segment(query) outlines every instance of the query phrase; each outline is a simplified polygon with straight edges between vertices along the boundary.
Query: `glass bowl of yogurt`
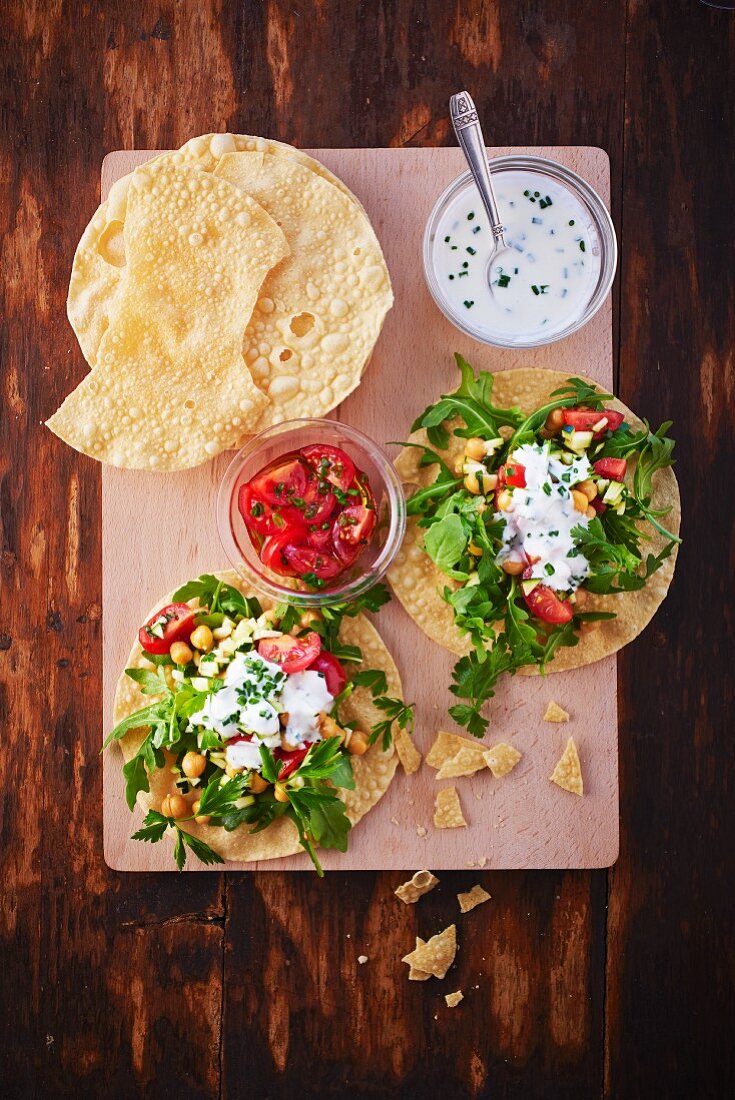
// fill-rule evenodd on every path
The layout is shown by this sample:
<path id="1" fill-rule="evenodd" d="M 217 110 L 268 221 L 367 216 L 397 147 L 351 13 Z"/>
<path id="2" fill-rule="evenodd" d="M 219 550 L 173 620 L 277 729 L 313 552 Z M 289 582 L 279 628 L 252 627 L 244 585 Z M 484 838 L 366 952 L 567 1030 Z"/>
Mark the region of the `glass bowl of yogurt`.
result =
<path id="1" fill-rule="evenodd" d="M 446 317 L 469 336 L 488 345 L 515 348 L 537 347 L 566 338 L 586 324 L 602 305 L 610 289 L 617 265 L 617 242 L 611 216 L 596 191 L 576 173 L 549 159 L 531 155 L 506 155 L 491 160 L 493 184 L 510 251 L 491 264 L 488 283 L 488 264 L 493 242 L 488 218 L 469 170 L 453 181 L 440 196 L 428 221 L 423 240 L 423 263 L 429 291 Z"/>

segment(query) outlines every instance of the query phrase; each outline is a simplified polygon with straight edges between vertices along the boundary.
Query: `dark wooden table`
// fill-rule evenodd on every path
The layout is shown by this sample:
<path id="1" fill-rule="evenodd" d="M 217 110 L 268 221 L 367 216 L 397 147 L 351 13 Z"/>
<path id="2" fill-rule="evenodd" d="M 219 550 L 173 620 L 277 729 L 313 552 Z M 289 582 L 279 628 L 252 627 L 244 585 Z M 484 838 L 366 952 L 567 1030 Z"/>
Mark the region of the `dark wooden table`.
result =
<path id="1" fill-rule="evenodd" d="M 462 3 L 151 0 L 93 3 L 4 0 L 0 5 L 0 187 L 2 306 L 0 670 L 2 850 L 0 1090 L 3 1096 L 308 1097 L 722 1097 L 733 1087 L 735 766 L 733 748 L 732 490 L 735 443 L 735 175 L 733 171 L 735 18 L 690 0 L 490 0 Z M 100 467 L 65 447 L 40 424 L 84 374 L 85 364 L 64 314 L 67 282 L 75 245 L 98 200 L 100 158 L 116 147 L 174 147 L 196 133 L 222 129 L 267 134 L 303 146 L 447 144 L 447 96 L 464 84 L 473 90 L 493 144 L 600 144 L 612 157 L 613 214 L 623 246 L 615 295 L 618 392 L 637 411 L 675 421 L 686 539 L 670 596 L 649 630 L 620 656 L 622 856 L 608 873 L 452 873 L 416 909 L 396 906 L 396 874 L 333 874 L 322 883 L 306 874 L 117 875 L 106 868 L 101 851 Z M 398 960 L 415 932 L 432 934 L 448 921 L 453 893 L 480 880 L 494 899 L 463 924 L 454 988 L 466 989 L 465 1004 L 447 1012 L 438 983 L 408 983 Z M 357 966 L 358 941 L 371 961 Z"/>

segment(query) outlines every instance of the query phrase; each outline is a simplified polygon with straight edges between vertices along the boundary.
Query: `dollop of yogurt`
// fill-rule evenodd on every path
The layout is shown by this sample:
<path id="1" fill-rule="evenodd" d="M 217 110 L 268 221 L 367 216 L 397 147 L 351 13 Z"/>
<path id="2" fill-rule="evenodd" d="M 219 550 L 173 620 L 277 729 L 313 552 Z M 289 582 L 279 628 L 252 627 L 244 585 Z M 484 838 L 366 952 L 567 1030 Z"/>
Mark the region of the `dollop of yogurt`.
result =
<path id="1" fill-rule="evenodd" d="M 305 741 L 313 741 L 321 739 L 318 723 L 318 713 L 322 711 L 329 712 L 335 699 L 327 689 L 325 678 L 320 672 L 307 670 L 290 675 L 281 693 L 281 710 L 288 713 L 288 720 L 285 731 L 286 740 L 295 746 Z"/>
<path id="2" fill-rule="evenodd" d="M 570 466 L 550 455 L 550 445 L 524 444 L 514 451 L 507 464 L 517 463 L 524 466 L 526 487 L 512 489 L 512 507 L 510 511 L 496 513 L 494 517 L 505 521 L 502 537 L 502 547 L 497 558 L 499 565 L 508 557 L 523 557 L 532 562 L 531 576 L 557 591 L 573 591 L 583 582 L 589 571 L 589 563 L 575 544 L 572 533 L 575 527 L 588 525 L 589 519 L 575 508 L 570 488 L 590 476 L 591 468 L 586 456 L 575 457 Z"/>

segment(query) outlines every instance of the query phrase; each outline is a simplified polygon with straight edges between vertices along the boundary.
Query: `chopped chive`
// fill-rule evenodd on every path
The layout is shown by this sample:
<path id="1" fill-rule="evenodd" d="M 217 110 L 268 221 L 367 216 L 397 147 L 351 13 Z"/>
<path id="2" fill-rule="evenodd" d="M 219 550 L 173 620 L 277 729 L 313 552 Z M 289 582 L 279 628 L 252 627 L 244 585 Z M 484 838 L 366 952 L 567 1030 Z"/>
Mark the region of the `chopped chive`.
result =
<path id="1" fill-rule="evenodd" d="M 453 274 L 449 274 L 448 278 L 450 279 L 448 280 L 454 280 L 455 276 Z"/>
<path id="2" fill-rule="evenodd" d="M 466 249 L 467 253 L 471 255 L 475 255 L 477 250 L 473 248 L 468 246 Z"/>
<path id="3" fill-rule="evenodd" d="M 568 223 L 569 226 L 574 226 L 575 222 L 575 220 L 574 219 L 570 219 Z"/>
<path id="4" fill-rule="evenodd" d="M 529 195 L 529 191 L 525 189 L 523 193 L 525 197 L 528 197 Z"/>
<path id="5" fill-rule="evenodd" d="M 536 217 L 532 217 L 532 224 L 542 224 L 542 219 Z"/>
<path id="6" fill-rule="evenodd" d="M 468 275 L 468 271 L 464 270 L 459 272 L 457 277 L 461 277 L 466 276 Z"/>
<path id="7" fill-rule="evenodd" d="M 545 564 L 545 571 L 546 575 L 550 576 L 554 574 L 555 570 L 554 566 L 550 563 Z"/>
<path id="8" fill-rule="evenodd" d="M 579 242 L 579 246 L 580 250 L 584 253 L 586 250 L 586 248 L 584 240 L 580 240 Z"/>
<path id="9" fill-rule="evenodd" d="M 539 191 L 535 191 L 534 194 L 534 196 L 538 198 L 540 196 L 540 192 Z"/>
<path id="10" fill-rule="evenodd" d="M 547 482 L 545 482 L 542 487 L 544 493 L 548 496 L 550 496 L 552 491 L 551 489 L 551 485 Z"/>
<path id="11" fill-rule="evenodd" d="M 445 243 L 449 243 L 451 239 L 451 238 L 448 234 L 444 239 Z"/>
<path id="12" fill-rule="evenodd" d="M 471 308 L 474 304 L 474 300 L 464 300 L 464 305 L 467 309 Z"/>
<path id="13" fill-rule="evenodd" d="M 458 250 L 458 246 L 454 245 L 451 245 L 451 250 Z"/>
<path id="14" fill-rule="evenodd" d="M 535 285 L 532 285 L 531 288 L 532 291 L 537 297 L 540 293 L 539 288 Z"/>
<path id="15" fill-rule="evenodd" d="M 468 268 L 468 261 L 464 261 L 462 265 L 463 268 Z"/>
<path id="16" fill-rule="evenodd" d="M 467 220 L 471 221 L 474 219 L 475 215 L 474 211 L 471 211 L 467 216 Z"/>
<path id="17" fill-rule="evenodd" d="M 510 281 L 510 276 L 505 274 L 499 276 L 496 285 L 499 287 L 505 288 L 509 285 Z"/>
<path id="18" fill-rule="evenodd" d="M 478 225 L 473 228 L 473 234 L 480 232 L 481 228 L 482 227 Z"/>

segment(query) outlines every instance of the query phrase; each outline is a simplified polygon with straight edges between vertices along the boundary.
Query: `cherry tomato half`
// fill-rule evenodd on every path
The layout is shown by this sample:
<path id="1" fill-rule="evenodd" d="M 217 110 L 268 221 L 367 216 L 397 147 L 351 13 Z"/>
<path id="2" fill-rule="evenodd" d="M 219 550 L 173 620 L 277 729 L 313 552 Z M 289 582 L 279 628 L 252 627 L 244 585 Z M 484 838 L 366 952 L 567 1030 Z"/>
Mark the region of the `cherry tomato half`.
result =
<path id="1" fill-rule="evenodd" d="M 350 458 L 342 449 L 326 444 L 315 444 L 301 448 L 300 454 L 316 472 L 319 479 L 327 480 L 343 492 L 346 492 L 352 483 L 356 472 L 354 464 Z"/>
<path id="2" fill-rule="evenodd" d="M 615 431 L 624 420 L 624 415 L 613 410 L 603 409 L 596 410 L 581 408 L 563 409 L 564 424 L 572 426 L 577 431 L 591 431 L 603 418 L 607 418 L 607 424 L 602 428 L 594 432 L 593 439 L 602 439 L 607 431 Z"/>
<path id="3" fill-rule="evenodd" d="M 295 454 L 285 456 L 250 480 L 249 484 L 256 497 L 261 500 L 277 506 L 288 506 L 295 500 L 301 502 L 307 489 L 308 471 L 306 464 Z"/>
<path id="4" fill-rule="evenodd" d="M 283 556 L 295 575 L 303 577 L 312 573 L 318 580 L 329 580 L 341 573 L 344 567 L 337 559 L 327 552 L 302 544 L 290 543 L 283 548 Z"/>
<path id="5" fill-rule="evenodd" d="M 594 472 L 601 477 L 613 479 L 617 481 L 622 481 L 625 475 L 627 467 L 627 461 L 623 458 L 608 457 L 597 460 L 593 465 Z"/>
<path id="6" fill-rule="evenodd" d="M 303 522 L 302 513 L 294 506 L 277 507 L 267 501 L 260 499 L 255 492 L 250 482 L 240 487 L 238 494 L 238 509 L 245 524 L 250 532 L 255 531 L 260 534 L 268 536 L 280 533 L 289 525 L 301 526 Z"/>
<path id="7" fill-rule="evenodd" d="M 498 484 L 502 486 L 507 485 L 513 487 L 526 488 L 525 466 L 512 460 L 510 462 L 501 466 L 498 471 Z"/>
<path id="8" fill-rule="evenodd" d="M 328 522 L 317 527 L 309 526 L 307 537 L 307 544 L 315 549 L 328 552 L 331 552 L 332 544 L 332 522 Z"/>
<path id="9" fill-rule="evenodd" d="M 260 551 L 261 562 L 268 568 L 282 576 L 294 576 L 298 575 L 289 563 L 286 553 L 287 548 L 299 545 L 305 542 L 307 535 L 306 528 L 289 525 L 278 533 L 267 537 Z"/>
<path id="10" fill-rule="evenodd" d="M 311 631 L 299 639 L 287 634 L 271 639 L 262 639 L 258 644 L 258 651 L 261 657 L 280 665 L 283 671 L 289 674 L 301 671 L 310 666 L 321 650 L 321 638 L 316 632 Z"/>
<path id="11" fill-rule="evenodd" d="M 275 759 L 281 761 L 283 764 L 278 777 L 279 783 L 293 774 L 303 761 L 311 747 L 311 743 L 308 743 L 295 750 L 285 750 L 282 748 L 275 748 L 273 752 Z"/>
<path id="12" fill-rule="evenodd" d="M 573 618 L 573 612 L 572 605 L 567 601 L 561 600 L 551 588 L 543 584 L 538 584 L 529 592 L 524 594 L 524 599 L 531 613 L 544 622 L 556 625 L 568 622 Z"/>
<path id="13" fill-rule="evenodd" d="M 363 545 L 369 541 L 376 524 L 376 513 L 374 508 L 369 508 L 362 504 L 355 504 L 344 508 L 337 518 L 334 525 L 335 543 L 342 541 L 352 546 Z"/>
<path id="14" fill-rule="evenodd" d="M 139 630 L 139 641 L 141 646 L 146 652 L 159 655 L 169 653 L 172 644 L 177 641 L 184 641 L 188 643 L 195 626 L 195 619 L 196 611 L 184 603 L 175 603 L 166 606 L 152 616 Z M 159 637 L 150 631 L 152 627 L 159 619 L 166 619 L 163 625 L 163 636 Z"/>
<path id="15" fill-rule="evenodd" d="M 328 518 L 332 513 L 336 504 L 336 497 L 328 481 L 318 479 L 315 475 L 310 475 L 303 496 L 304 505 L 300 509 L 303 520 L 308 524 L 313 525 L 319 524 Z"/>
<path id="16" fill-rule="evenodd" d="M 322 650 L 310 665 L 310 670 L 322 673 L 325 679 L 327 690 L 335 698 L 344 688 L 347 682 L 347 676 L 341 663 L 333 654 L 326 650 Z"/>

